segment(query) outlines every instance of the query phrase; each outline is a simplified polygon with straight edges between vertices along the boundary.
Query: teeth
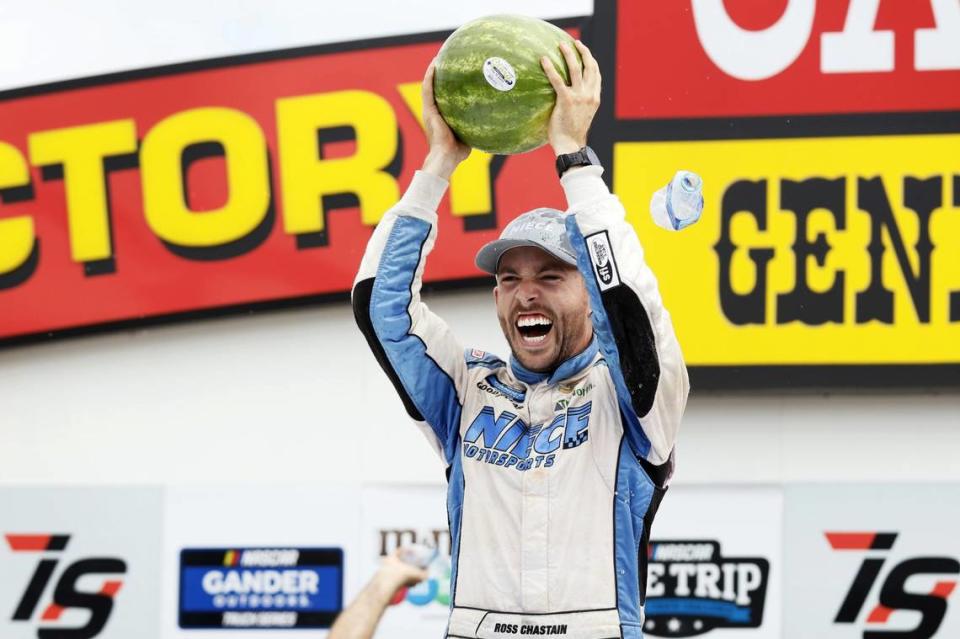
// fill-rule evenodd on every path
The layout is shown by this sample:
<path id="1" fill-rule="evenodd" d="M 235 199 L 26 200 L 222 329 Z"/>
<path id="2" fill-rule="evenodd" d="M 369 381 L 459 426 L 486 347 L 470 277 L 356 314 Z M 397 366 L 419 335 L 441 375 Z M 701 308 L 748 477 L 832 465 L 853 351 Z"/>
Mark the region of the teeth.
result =
<path id="1" fill-rule="evenodd" d="M 546 335 L 536 336 L 538 337 L 526 336 L 521 336 L 521 338 L 525 343 L 530 344 L 537 344 L 541 342 L 546 339 Z"/>
<path id="2" fill-rule="evenodd" d="M 541 315 L 525 315 L 519 317 L 517 321 L 517 327 L 525 327 L 541 325 L 547 326 L 551 326 L 552 322 L 547 318 Z"/>

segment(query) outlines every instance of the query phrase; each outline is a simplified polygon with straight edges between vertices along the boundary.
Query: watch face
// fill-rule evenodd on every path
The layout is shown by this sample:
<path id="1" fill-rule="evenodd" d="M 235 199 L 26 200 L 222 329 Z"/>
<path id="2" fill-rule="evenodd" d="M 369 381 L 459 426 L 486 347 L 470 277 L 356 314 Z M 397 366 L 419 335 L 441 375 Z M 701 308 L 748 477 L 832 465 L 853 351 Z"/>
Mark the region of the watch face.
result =
<path id="1" fill-rule="evenodd" d="M 583 148 L 589 161 L 593 165 L 600 165 L 600 161 L 598 157 L 592 148 L 588 146 Z"/>

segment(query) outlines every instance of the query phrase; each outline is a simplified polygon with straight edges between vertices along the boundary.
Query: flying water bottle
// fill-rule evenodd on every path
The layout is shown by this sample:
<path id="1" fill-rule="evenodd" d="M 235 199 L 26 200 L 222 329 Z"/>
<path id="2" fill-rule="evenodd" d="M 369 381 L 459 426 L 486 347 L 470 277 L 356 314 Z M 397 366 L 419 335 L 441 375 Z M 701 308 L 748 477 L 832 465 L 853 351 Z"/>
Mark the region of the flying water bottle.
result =
<path id="1" fill-rule="evenodd" d="M 699 220 L 703 209 L 702 180 L 699 175 L 690 171 L 679 170 L 667 185 L 656 192 L 652 197 L 650 205 L 651 214 L 655 223 L 662 228 L 673 231 L 677 231 L 693 224 Z"/>

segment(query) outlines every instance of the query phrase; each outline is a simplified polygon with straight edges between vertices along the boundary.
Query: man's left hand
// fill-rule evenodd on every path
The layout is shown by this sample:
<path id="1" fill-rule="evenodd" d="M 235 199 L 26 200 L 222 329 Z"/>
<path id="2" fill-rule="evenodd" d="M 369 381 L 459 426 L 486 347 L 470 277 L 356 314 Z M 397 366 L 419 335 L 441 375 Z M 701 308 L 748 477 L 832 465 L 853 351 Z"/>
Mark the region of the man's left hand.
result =
<path id="1" fill-rule="evenodd" d="M 549 123 L 548 139 L 556 155 L 575 152 L 586 145 L 589 128 L 600 104 L 601 76 L 598 64 L 587 47 L 577 39 L 575 45 L 583 61 L 582 68 L 573 49 L 565 43 L 559 44 L 569 71 L 571 83 L 568 87 L 549 58 L 545 56 L 541 58 L 541 64 L 557 95 L 556 103 Z"/>

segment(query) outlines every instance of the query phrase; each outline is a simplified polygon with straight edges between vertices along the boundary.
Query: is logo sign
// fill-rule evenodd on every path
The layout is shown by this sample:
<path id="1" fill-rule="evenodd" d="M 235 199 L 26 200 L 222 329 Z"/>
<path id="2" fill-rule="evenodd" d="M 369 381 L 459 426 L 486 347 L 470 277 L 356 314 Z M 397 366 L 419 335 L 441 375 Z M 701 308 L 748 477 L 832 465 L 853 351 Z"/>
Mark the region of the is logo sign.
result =
<path id="1" fill-rule="evenodd" d="M 38 639 L 88 639 L 98 636 L 104 629 L 112 613 L 115 597 L 124 582 L 118 579 L 104 579 L 99 591 L 78 590 L 77 584 L 80 579 L 88 575 L 126 574 L 126 563 L 119 558 L 101 557 L 90 557 L 77 560 L 65 566 L 54 583 L 51 598 L 36 621 L 35 614 L 48 591 L 48 585 L 52 582 L 61 558 L 59 554 L 65 551 L 71 536 L 63 534 L 4 534 L 8 547 L 14 553 L 44 553 L 38 563 L 18 602 L 11 618 L 15 622 L 38 622 L 37 635 Z M 71 608 L 90 611 L 85 626 L 66 627 L 59 622 L 64 613 Z"/>
<path id="2" fill-rule="evenodd" d="M 957 585 L 957 579 L 937 579 L 931 591 L 921 594 L 907 591 L 906 584 L 910 578 L 922 575 L 960 575 L 960 562 L 955 557 L 910 557 L 893 566 L 886 575 L 879 590 L 878 602 L 871 608 L 865 622 L 870 629 L 863 630 L 863 639 L 881 639 L 898 637 L 913 639 L 929 639 L 935 635 L 946 615 L 948 600 Z M 896 532 L 826 532 L 825 536 L 832 549 L 839 552 L 860 551 L 881 551 L 863 560 L 834 619 L 834 624 L 852 624 L 856 622 L 888 558 L 882 554 L 891 550 L 898 536 Z M 882 628 L 896 611 L 915 611 L 920 613 L 920 621 L 912 630 Z"/>
<path id="3" fill-rule="evenodd" d="M 719 542 L 710 540 L 682 540 L 678 541 L 653 541 L 648 548 L 648 581 L 644 628 L 645 634 L 655 636 L 688 637 L 705 633 L 715 628 L 755 628 L 761 626 L 768 580 L 769 562 L 764 558 L 744 558 L 722 557 Z"/>

